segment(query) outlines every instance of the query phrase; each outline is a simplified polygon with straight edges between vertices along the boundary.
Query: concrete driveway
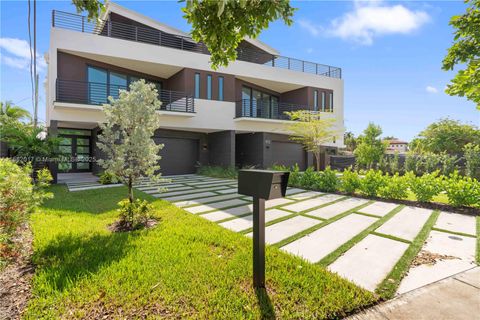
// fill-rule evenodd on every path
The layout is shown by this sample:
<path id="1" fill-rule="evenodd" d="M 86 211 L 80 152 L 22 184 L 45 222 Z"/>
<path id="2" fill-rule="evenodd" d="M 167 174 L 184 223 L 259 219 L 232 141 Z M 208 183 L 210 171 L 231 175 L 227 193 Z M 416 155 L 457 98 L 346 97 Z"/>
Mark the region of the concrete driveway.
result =
<path id="1" fill-rule="evenodd" d="M 309 191 L 296 188 L 289 188 L 286 198 L 266 201 L 266 240 L 269 244 L 277 246 L 287 252 L 301 257 L 312 263 L 320 263 L 328 266 L 334 272 L 373 292 L 392 270 L 411 245 L 433 213 L 432 210 L 404 206 L 385 202 L 373 201 L 340 195 Z M 169 201 L 189 212 L 216 223 L 225 228 L 250 236 L 252 225 L 252 207 L 251 198 L 237 194 L 237 181 L 212 178 L 196 175 L 169 176 L 171 183 L 161 185 L 168 188 L 167 192 L 158 193 L 158 184 L 145 180 L 135 186 L 139 190 Z M 420 253 L 415 266 L 410 269 L 407 275 L 401 283 L 397 293 L 404 293 L 475 267 L 475 260 L 477 235 L 475 218 L 453 213 L 441 212 Z"/>

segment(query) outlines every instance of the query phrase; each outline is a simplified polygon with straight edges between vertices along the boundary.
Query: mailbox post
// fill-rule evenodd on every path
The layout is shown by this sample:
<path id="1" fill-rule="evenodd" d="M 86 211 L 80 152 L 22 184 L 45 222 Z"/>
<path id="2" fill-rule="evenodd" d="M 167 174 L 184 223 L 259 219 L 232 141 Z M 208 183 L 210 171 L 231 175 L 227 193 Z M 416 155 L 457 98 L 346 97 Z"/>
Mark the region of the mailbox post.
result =
<path id="1" fill-rule="evenodd" d="M 265 288 L 265 201 L 273 199 L 280 198 L 285 196 L 289 177 L 289 172 L 265 170 L 240 170 L 238 178 L 238 193 L 244 195 L 253 196 L 253 284 L 255 288 Z"/>

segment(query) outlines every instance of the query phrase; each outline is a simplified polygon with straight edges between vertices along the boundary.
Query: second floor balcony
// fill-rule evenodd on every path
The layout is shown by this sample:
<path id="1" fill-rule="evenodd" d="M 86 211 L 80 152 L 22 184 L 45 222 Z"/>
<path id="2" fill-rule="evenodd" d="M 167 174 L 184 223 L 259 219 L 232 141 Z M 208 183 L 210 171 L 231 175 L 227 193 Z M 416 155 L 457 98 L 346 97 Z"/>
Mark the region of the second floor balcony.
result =
<path id="1" fill-rule="evenodd" d="M 102 105 L 108 103 L 108 97 L 119 98 L 119 90 L 128 90 L 128 86 L 92 82 L 88 82 L 69 80 L 57 79 L 56 84 L 56 101 L 61 102 L 94 105 Z M 193 113 L 195 112 L 194 107 L 194 97 L 184 92 L 165 90 L 158 90 L 158 97 L 162 104 L 160 110 L 167 111 Z"/>
<path id="2" fill-rule="evenodd" d="M 236 118 L 255 118 L 279 120 L 290 120 L 290 117 L 285 113 L 288 112 L 303 110 L 307 110 L 315 112 L 333 112 L 333 109 L 317 110 L 314 107 L 296 104 L 281 102 L 271 99 L 266 101 L 262 100 L 247 99 L 243 99 L 236 102 Z"/>
<path id="3" fill-rule="evenodd" d="M 84 16 L 55 10 L 52 13 L 52 26 L 56 28 L 60 28 L 102 36 L 138 42 L 204 54 L 210 54 L 205 44 L 196 42 L 191 38 L 172 34 L 149 27 L 122 23 L 122 22 L 108 20 L 90 21 Z M 327 77 L 342 79 L 342 72 L 341 68 L 278 55 L 273 55 L 261 50 L 248 47 L 239 47 L 237 50 L 237 60 L 258 64 L 275 68 L 280 68 Z"/>

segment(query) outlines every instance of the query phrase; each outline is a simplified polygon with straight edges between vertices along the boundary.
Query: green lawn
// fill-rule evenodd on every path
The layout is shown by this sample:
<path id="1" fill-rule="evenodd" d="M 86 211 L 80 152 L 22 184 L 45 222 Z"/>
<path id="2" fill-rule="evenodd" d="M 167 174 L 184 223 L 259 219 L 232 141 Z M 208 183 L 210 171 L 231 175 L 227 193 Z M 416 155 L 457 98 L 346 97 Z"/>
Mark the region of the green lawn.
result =
<path id="1" fill-rule="evenodd" d="M 116 203 L 126 195 L 126 187 L 119 187 L 70 193 L 62 186 L 52 186 L 55 198 L 47 202 L 31 219 L 34 236 L 34 262 L 38 265 L 33 282 L 33 296 L 23 317 L 30 319 L 69 317 L 100 318 L 106 315 L 115 318 L 127 318 L 147 316 L 151 318 L 184 318 L 207 319 L 272 318 L 339 318 L 347 313 L 375 302 L 377 298 L 372 294 L 325 270 L 322 266 L 310 264 L 287 254 L 274 247 L 267 247 L 267 296 L 262 292 L 255 293 L 251 286 L 251 238 L 226 230 L 215 224 L 177 208 L 167 202 L 154 199 L 144 193 L 137 193 L 138 197 L 149 199 L 154 203 L 156 217 L 161 221 L 154 229 L 125 233 L 111 233 L 106 226 L 116 219 Z"/>

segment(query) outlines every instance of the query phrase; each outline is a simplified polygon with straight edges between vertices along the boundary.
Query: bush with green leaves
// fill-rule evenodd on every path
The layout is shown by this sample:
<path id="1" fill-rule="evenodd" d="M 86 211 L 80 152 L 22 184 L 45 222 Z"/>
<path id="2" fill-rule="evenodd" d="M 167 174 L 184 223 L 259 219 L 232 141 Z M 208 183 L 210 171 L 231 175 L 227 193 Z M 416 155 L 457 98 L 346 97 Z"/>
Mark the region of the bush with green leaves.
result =
<path id="1" fill-rule="evenodd" d="M 308 167 L 303 174 L 302 173 L 299 179 L 300 185 L 300 186 L 307 189 L 314 189 L 316 186 L 318 177 L 318 173 L 316 171 L 315 172 L 313 167 Z"/>
<path id="2" fill-rule="evenodd" d="M 378 196 L 389 199 L 404 199 L 408 197 L 408 182 L 406 176 L 400 176 L 399 173 L 396 173 L 392 176 L 385 176 L 385 185 L 380 187 L 378 190 Z"/>
<path id="3" fill-rule="evenodd" d="M 417 165 L 416 166 L 417 161 L 417 157 L 414 153 L 410 152 L 408 152 L 405 158 L 404 167 L 404 172 L 415 172 Z"/>
<path id="4" fill-rule="evenodd" d="M 427 173 L 420 176 L 416 176 L 414 172 L 410 171 L 405 175 L 408 182 L 408 186 L 415 196 L 417 201 L 424 202 L 428 202 L 432 200 L 434 196 L 438 195 L 442 190 L 442 177 L 439 176 L 439 172 L 438 170 L 431 173 Z"/>
<path id="5" fill-rule="evenodd" d="M 470 177 L 464 177 L 459 174 L 457 170 L 448 177 L 449 178 L 444 179 L 443 184 L 444 189 L 448 198 L 449 204 L 456 206 L 467 206 L 480 207 L 480 182 Z"/>
<path id="6" fill-rule="evenodd" d="M 465 146 L 463 150 L 464 152 L 464 157 L 466 162 L 465 165 L 465 174 L 470 177 L 475 179 L 480 180 L 480 145 L 475 145 L 471 143 L 470 143 Z"/>
<path id="7" fill-rule="evenodd" d="M 134 202 L 130 202 L 129 199 L 124 199 L 117 204 L 121 207 L 118 210 L 120 215 L 120 219 L 119 223 L 122 224 L 119 226 L 121 230 L 134 230 L 139 229 L 146 226 L 151 218 L 151 214 L 153 209 L 153 206 L 145 200 L 136 199 Z"/>
<path id="8" fill-rule="evenodd" d="M 17 231 L 22 224 L 27 221 L 29 214 L 47 198 L 51 198 L 53 194 L 45 191 L 45 187 L 47 187 L 52 179 L 52 177 L 48 169 L 38 170 L 35 185 L 32 180 L 32 166 L 28 164 L 22 167 L 9 159 L 0 159 L 0 266 L 17 255 L 17 249 L 12 239 L 16 235 Z"/>
<path id="9" fill-rule="evenodd" d="M 200 166 L 197 170 L 197 174 L 203 175 L 211 177 L 219 178 L 236 179 L 238 175 L 238 171 L 237 168 L 233 167 L 211 166 Z"/>
<path id="10" fill-rule="evenodd" d="M 317 190 L 324 192 L 333 192 L 337 191 L 340 184 L 340 181 L 335 170 L 333 170 L 329 167 L 327 167 L 324 171 L 318 172 L 318 175 L 316 180 L 316 184 L 315 186 Z"/>
<path id="11" fill-rule="evenodd" d="M 365 176 L 361 179 L 360 184 L 360 191 L 365 195 L 373 197 L 378 195 L 378 190 L 386 185 L 386 178 L 380 170 L 375 170 L 371 169 L 366 172 Z"/>
<path id="12" fill-rule="evenodd" d="M 358 173 L 350 168 L 344 170 L 341 179 L 340 190 L 347 193 L 348 194 L 352 194 L 356 192 L 360 187 L 360 178 Z"/>
<path id="13" fill-rule="evenodd" d="M 440 155 L 441 174 L 447 176 L 451 174 L 456 170 L 458 170 L 458 166 L 457 163 L 459 162 L 459 158 L 455 155 L 450 155 L 446 153 L 444 153 Z"/>
<path id="14" fill-rule="evenodd" d="M 100 175 L 99 182 L 102 184 L 106 185 L 111 184 L 115 184 L 119 182 L 119 181 L 118 177 L 114 174 L 109 172 L 104 172 Z"/>

